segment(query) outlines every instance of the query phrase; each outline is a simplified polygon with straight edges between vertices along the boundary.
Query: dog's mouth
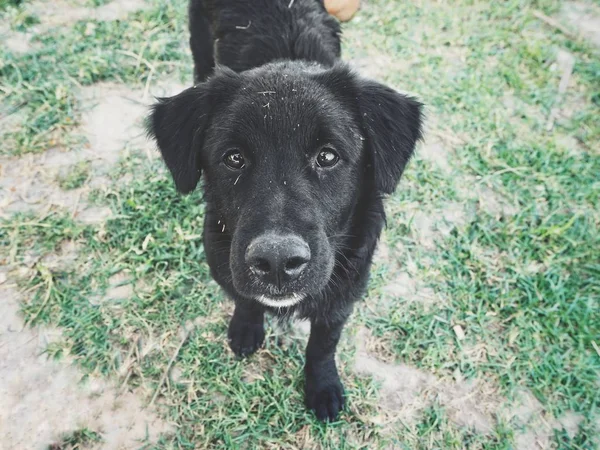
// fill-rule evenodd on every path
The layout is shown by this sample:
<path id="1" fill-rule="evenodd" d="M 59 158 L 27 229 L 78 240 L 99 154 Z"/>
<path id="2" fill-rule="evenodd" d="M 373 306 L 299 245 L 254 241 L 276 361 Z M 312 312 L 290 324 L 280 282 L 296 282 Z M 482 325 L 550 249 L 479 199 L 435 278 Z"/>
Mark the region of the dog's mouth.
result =
<path id="1" fill-rule="evenodd" d="M 256 297 L 256 300 L 266 306 L 276 308 L 281 308 L 290 307 L 295 305 L 299 303 L 305 298 L 305 294 L 296 293 L 285 295 L 260 295 Z"/>
<path id="2" fill-rule="evenodd" d="M 313 236 L 308 236 L 292 233 L 286 230 L 275 232 L 269 230 L 247 239 L 249 226 L 234 232 L 229 256 L 233 287 L 240 296 L 250 299 L 270 308 L 288 308 L 300 303 L 309 296 L 315 296 L 327 285 L 333 264 L 327 241 L 323 242 Z"/>

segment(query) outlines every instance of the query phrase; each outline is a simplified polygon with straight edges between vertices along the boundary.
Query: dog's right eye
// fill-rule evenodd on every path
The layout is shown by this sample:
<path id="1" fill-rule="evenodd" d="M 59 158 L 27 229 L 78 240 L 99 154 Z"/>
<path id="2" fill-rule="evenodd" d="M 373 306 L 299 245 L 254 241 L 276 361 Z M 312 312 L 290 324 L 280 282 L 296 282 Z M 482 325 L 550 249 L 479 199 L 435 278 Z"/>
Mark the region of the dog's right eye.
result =
<path id="1" fill-rule="evenodd" d="M 244 168 L 245 164 L 244 158 L 241 153 L 237 150 L 232 150 L 225 154 L 223 161 L 226 166 L 232 169 L 237 170 Z"/>
<path id="2" fill-rule="evenodd" d="M 329 147 L 323 147 L 317 156 L 316 161 L 318 166 L 322 168 L 326 168 L 334 166 L 339 161 L 339 157 L 337 153 L 333 149 Z"/>

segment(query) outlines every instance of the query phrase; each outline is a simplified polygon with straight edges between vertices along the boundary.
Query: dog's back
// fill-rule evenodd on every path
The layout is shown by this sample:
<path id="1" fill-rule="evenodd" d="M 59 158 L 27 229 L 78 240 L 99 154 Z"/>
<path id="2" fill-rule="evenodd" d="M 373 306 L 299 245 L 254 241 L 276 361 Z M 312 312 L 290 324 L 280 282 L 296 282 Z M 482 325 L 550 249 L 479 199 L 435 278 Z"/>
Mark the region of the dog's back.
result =
<path id="1" fill-rule="evenodd" d="M 191 43 L 196 69 L 196 82 L 203 81 L 212 73 L 215 63 L 226 66 L 235 71 L 240 72 L 277 60 L 303 60 L 316 62 L 329 67 L 340 57 L 341 49 L 340 37 L 341 31 L 338 21 L 326 13 L 322 0 L 190 0 L 190 21 Z"/>

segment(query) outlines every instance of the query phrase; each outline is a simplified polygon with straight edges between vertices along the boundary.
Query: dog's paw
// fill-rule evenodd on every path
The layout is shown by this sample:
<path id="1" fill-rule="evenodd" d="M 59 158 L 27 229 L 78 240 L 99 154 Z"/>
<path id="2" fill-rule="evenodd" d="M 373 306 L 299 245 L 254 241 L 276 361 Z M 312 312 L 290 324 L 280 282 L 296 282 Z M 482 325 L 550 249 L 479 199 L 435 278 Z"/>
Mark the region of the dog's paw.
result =
<path id="1" fill-rule="evenodd" d="M 238 322 L 235 318 L 231 320 L 228 331 L 228 341 L 230 347 L 237 357 L 246 357 L 256 352 L 263 344 L 265 337 L 264 327 L 262 323 L 252 323 Z"/>
<path id="2" fill-rule="evenodd" d="M 325 385 L 319 386 L 319 383 L 309 387 L 307 384 L 305 395 L 305 400 L 307 408 L 314 411 L 318 419 L 322 421 L 334 421 L 344 406 L 344 391 L 343 386 L 339 379 Z"/>

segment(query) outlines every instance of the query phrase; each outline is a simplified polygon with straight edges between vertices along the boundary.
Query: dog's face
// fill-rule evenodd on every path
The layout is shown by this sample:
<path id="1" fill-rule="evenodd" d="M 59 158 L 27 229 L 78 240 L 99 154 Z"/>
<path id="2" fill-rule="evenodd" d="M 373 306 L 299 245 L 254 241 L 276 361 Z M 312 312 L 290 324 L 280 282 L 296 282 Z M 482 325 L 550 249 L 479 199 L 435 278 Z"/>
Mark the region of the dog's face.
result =
<path id="1" fill-rule="evenodd" d="M 234 287 L 239 294 L 271 306 L 290 306 L 309 294 L 319 293 L 330 281 L 335 262 L 364 189 L 372 189 L 375 196 L 393 191 L 420 135 L 420 105 L 412 99 L 401 95 L 376 83 L 359 79 L 343 66 L 325 70 L 319 67 L 296 62 L 271 64 L 240 74 L 224 70 L 207 82 L 187 90 L 156 105 L 151 116 L 150 131 L 154 136 L 179 190 L 184 193 L 193 190 L 204 170 L 206 195 L 216 208 L 221 231 L 231 236 L 229 264 Z"/>

